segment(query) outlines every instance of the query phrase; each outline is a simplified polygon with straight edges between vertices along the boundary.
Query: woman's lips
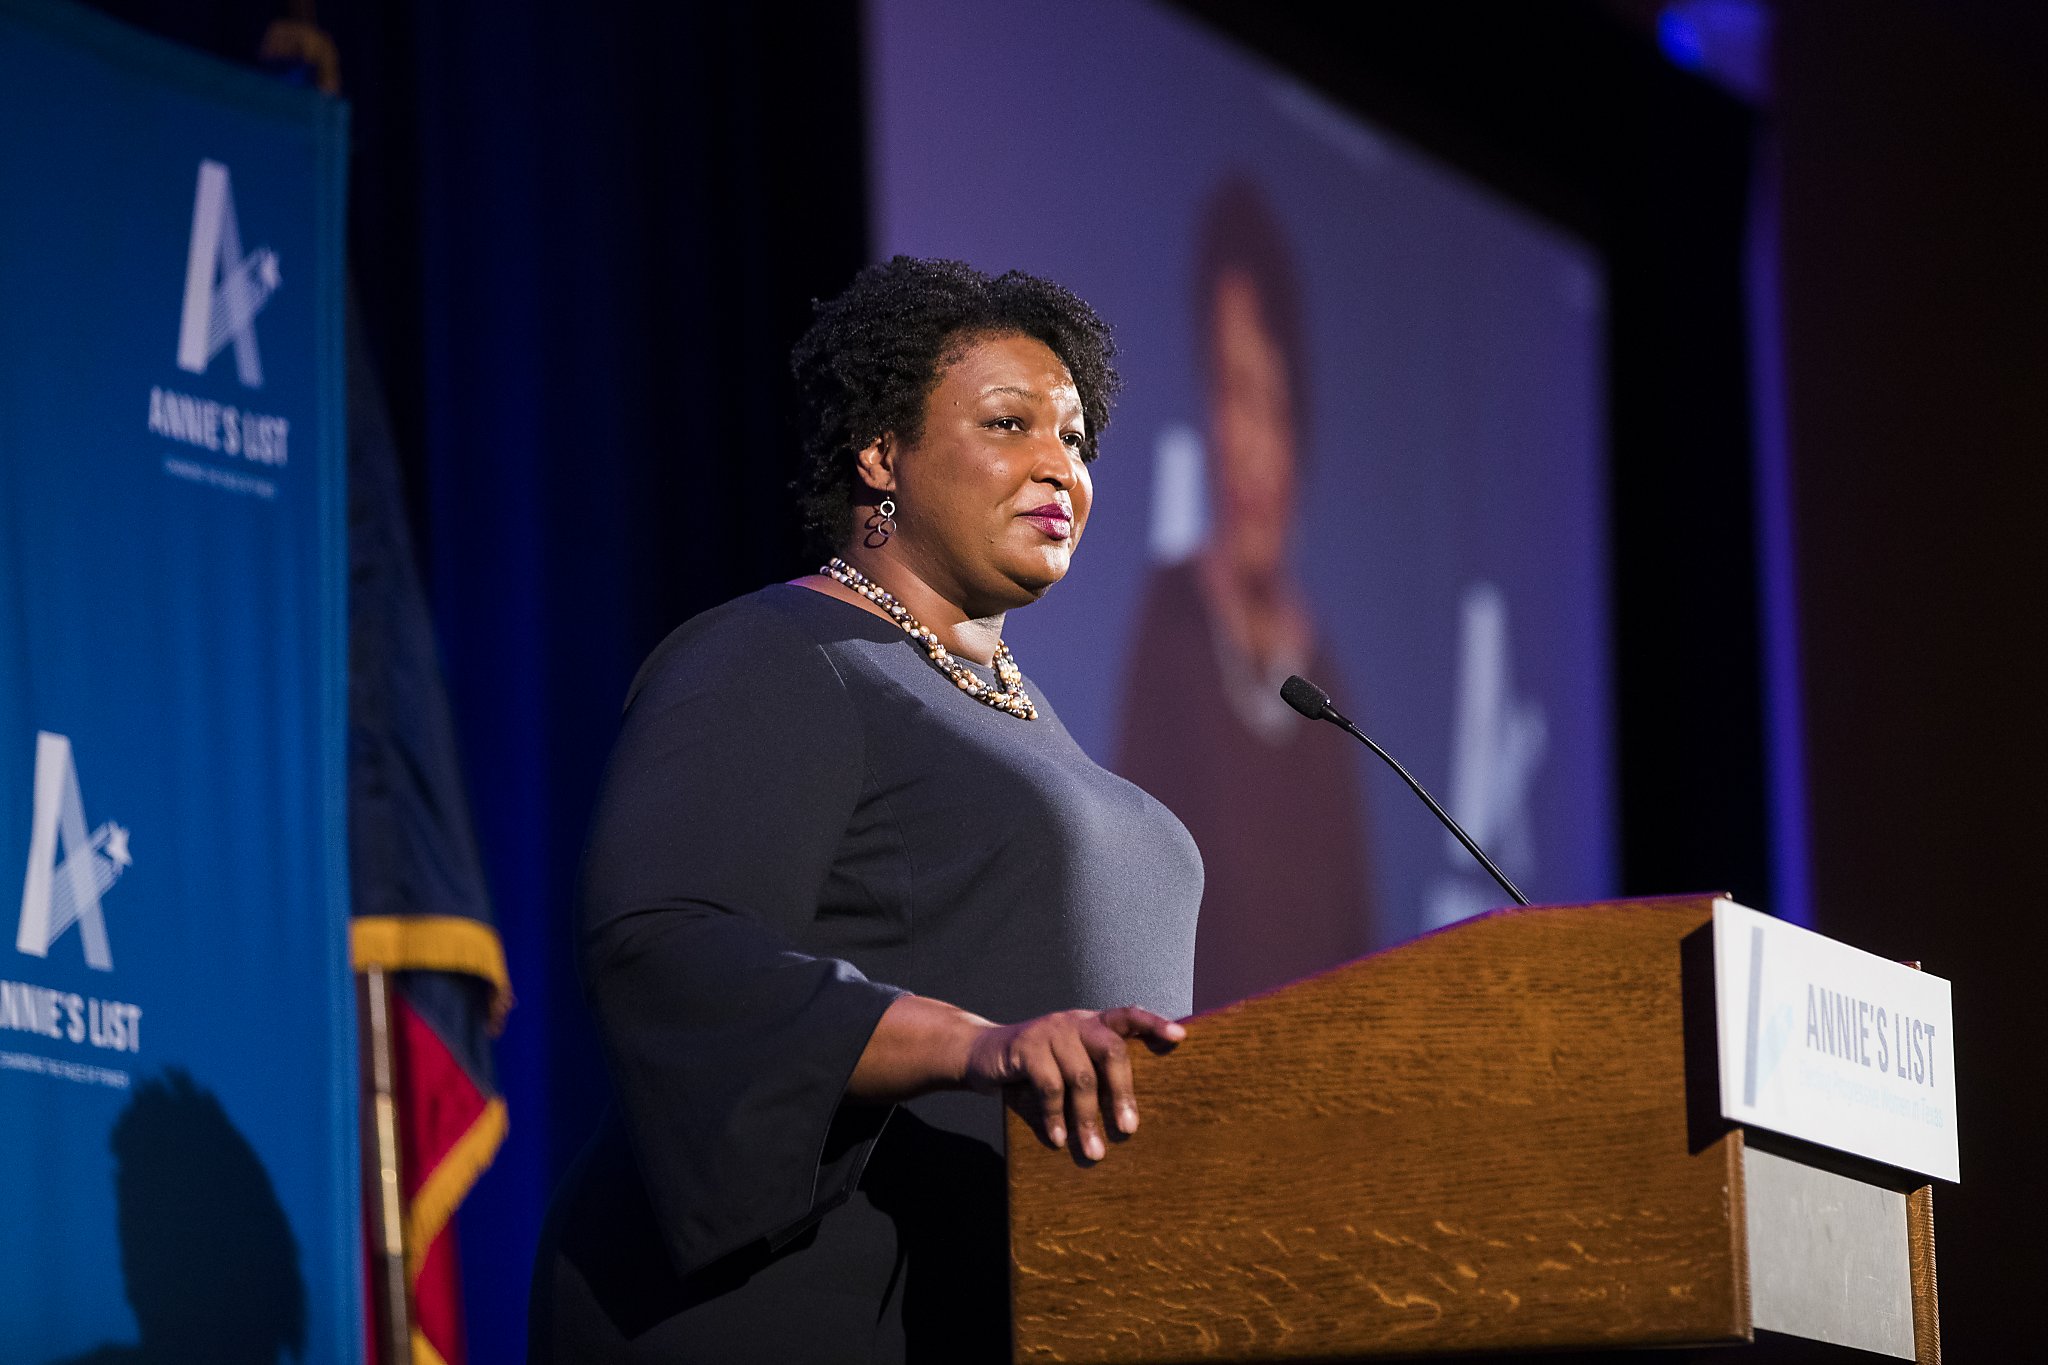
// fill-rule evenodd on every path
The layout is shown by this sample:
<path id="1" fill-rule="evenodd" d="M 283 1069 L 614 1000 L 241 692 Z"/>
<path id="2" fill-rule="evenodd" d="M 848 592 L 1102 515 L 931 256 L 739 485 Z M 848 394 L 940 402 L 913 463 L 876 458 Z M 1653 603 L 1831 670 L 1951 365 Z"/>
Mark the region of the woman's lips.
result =
<path id="1" fill-rule="evenodd" d="M 1071 518 L 1065 508 L 1057 504 L 1049 504 L 1022 514 L 1023 518 L 1034 525 L 1049 538 L 1056 540 L 1067 540 L 1072 534 Z"/>

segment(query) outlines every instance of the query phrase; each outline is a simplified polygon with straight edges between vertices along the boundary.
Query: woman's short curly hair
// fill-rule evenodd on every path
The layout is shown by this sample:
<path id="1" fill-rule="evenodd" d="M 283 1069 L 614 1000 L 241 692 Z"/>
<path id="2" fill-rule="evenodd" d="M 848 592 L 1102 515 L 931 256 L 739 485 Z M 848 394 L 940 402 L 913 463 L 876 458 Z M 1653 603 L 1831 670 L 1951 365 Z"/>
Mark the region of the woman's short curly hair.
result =
<path id="1" fill-rule="evenodd" d="M 1109 327 L 1086 302 L 1058 284 L 1016 270 L 992 277 L 958 261 L 899 256 L 861 271 L 839 297 L 814 304 L 815 320 L 791 353 L 805 465 L 796 487 L 807 530 L 820 550 L 835 550 L 850 535 L 857 479 L 855 455 L 886 432 L 913 445 L 921 437 L 926 400 L 965 343 L 982 337 L 1021 334 L 1042 341 L 1063 362 L 1078 388 L 1085 424 L 1083 459 L 1093 461 L 1120 381 L 1112 363 L 1115 351 Z"/>

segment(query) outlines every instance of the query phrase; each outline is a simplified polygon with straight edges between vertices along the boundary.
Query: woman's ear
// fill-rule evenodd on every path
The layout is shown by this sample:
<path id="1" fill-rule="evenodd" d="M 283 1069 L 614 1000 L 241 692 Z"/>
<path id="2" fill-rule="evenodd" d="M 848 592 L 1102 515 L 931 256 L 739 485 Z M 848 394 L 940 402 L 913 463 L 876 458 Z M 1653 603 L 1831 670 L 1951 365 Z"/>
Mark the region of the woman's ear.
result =
<path id="1" fill-rule="evenodd" d="M 857 470 L 862 483 L 872 492 L 877 494 L 893 492 L 896 488 L 895 463 L 898 447 L 893 433 L 885 432 L 856 454 Z"/>

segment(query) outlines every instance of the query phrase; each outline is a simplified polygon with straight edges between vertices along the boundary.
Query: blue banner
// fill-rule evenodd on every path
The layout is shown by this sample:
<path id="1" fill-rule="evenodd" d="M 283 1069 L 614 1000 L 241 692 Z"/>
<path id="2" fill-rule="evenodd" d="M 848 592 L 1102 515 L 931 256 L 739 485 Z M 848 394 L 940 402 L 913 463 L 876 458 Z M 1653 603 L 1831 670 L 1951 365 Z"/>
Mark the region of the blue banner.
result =
<path id="1" fill-rule="evenodd" d="M 7 1360 L 361 1361 L 362 1273 L 345 838 L 345 632 L 342 239 L 346 117 L 342 105 L 144 38 L 70 6 L 0 0 L 0 877 L 0 1338 Z"/>

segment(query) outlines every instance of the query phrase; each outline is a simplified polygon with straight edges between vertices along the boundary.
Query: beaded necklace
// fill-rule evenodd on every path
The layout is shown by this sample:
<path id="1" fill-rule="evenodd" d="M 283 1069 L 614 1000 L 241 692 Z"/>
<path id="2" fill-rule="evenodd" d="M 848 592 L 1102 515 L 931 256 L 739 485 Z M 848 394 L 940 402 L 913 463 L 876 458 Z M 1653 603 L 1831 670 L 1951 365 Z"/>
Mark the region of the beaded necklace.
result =
<path id="1" fill-rule="evenodd" d="M 999 686 L 991 686 L 955 660 L 933 632 L 922 626 L 910 612 L 888 592 L 836 555 L 818 571 L 856 592 L 885 611 L 896 624 L 924 647 L 930 661 L 965 693 L 991 707 L 1028 721 L 1039 717 L 1034 703 L 1022 687 L 1022 674 L 1006 644 L 998 641 L 993 662 Z"/>

